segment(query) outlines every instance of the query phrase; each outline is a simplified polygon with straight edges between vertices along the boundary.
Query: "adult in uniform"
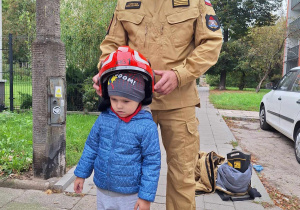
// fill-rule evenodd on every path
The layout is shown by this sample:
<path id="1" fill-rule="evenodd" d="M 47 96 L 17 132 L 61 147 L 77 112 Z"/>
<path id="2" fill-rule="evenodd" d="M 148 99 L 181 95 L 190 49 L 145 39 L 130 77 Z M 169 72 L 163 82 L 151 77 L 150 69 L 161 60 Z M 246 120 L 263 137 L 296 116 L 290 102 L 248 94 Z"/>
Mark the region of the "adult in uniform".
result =
<path id="1" fill-rule="evenodd" d="M 217 62 L 222 43 L 222 35 L 219 22 L 214 10 L 209 0 L 133 0 L 119 0 L 105 38 L 100 46 L 102 53 L 98 67 L 103 60 L 120 46 L 127 45 L 143 54 L 150 62 L 156 78 L 155 91 L 151 108 L 154 120 L 160 126 L 163 142 L 167 155 L 167 161 L 168 167 L 166 204 L 168 210 L 186 210 L 195 209 L 195 189 L 194 170 L 200 143 L 198 129 L 198 121 L 195 116 L 195 106 L 201 107 L 195 80 Z M 93 87 L 99 92 L 99 88 L 95 83 Z M 96 83 L 98 78 L 97 74 L 93 79 Z"/>

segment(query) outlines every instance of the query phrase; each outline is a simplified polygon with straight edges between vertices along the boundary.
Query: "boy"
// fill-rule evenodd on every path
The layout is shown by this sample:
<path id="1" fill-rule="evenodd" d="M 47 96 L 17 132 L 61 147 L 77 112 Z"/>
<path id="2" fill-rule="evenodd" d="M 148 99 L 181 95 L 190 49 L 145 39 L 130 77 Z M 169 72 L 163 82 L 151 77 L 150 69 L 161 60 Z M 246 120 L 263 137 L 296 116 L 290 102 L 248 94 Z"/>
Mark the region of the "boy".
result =
<path id="1" fill-rule="evenodd" d="M 89 177 L 94 169 L 94 182 L 97 187 L 97 203 L 98 209 L 150 209 L 150 202 L 154 201 L 158 183 L 160 168 L 160 152 L 157 127 L 152 118 L 151 114 L 144 105 L 149 104 L 149 96 L 153 95 L 148 91 L 154 88 L 146 85 L 153 85 L 152 81 L 149 82 L 149 75 L 145 69 L 149 71 L 150 66 L 146 60 L 139 54 L 129 48 L 123 47 L 108 57 L 104 63 L 100 72 L 101 82 L 101 86 L 103 93 L 104 103 L 102 103 L 102 112 L 96 121 L 87 139 L 83 153 L 74 173 L 77 177 L 74 183 L 74 192 L 80 193 L 83 187 L 84 179 Z M 124 63 L 122 56 L 130 56 L 126 59 L 130 63 Z M 149 66 L 148 68 L 143 61 L 146 61 Z M 109 100 L 111 106 L 108 105 L 107 100 Z"/>

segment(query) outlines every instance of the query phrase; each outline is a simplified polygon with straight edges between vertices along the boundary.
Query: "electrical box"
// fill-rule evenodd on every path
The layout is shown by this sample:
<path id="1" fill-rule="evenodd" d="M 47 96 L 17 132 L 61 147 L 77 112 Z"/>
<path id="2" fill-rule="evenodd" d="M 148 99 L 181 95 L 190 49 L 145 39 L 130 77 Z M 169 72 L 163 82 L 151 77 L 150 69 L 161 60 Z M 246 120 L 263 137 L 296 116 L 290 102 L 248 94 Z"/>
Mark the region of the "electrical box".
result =
<path id="1" fill-rule="evenodd" d="M 48 94 L 48 114 L 49 112 L 48 119 L 48 124 L 55 124 L 59 125 L 60 124 L 64 124 L 66 120 L 65 105 L 65 101 L 66 87 L 64 79 L 60 77 L 52 77 L 49 79 Z"/>

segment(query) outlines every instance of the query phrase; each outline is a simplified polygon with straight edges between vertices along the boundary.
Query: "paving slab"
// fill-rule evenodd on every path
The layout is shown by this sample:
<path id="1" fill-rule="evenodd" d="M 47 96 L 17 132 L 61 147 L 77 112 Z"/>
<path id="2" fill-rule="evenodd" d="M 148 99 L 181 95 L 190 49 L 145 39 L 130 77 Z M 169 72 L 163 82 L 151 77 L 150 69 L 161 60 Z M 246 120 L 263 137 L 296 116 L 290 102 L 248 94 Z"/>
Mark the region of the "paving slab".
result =
<path id="1" fill-rule="evenodd" d="M 61 193 L 58 193 L 48 194 L 45 192 L 37 190 L 26 190 L 22 195 L 15 199 L 14 200 L 15 202 L 24 203 L 28 203 L 40 205 L 44 207 L 60 209 L 69 209 L 73 208 L 76 203 L 82 198 L 80 197 L 66 196 Z"/>
<path id="2" fill-rule="evenodd" d="M 9 203 L 15 199 L 20 196 L 24 193 L 24 190 L 20 189 L 16 189 L 6 188 L 0 187 L 0 208 L 1 208 Z"/>
<path id="3" fill-rule="evenodd" d="M 97 197 L 92 195 L 85 195 L 85 196 L 81 198 L 79 202 L 71 209 L 74 210 L 81 210 L 86 209 L 90 210 L 97 209 Z"/>
<path id="4" fill-rule="evenodd" d="M 12 202 L 7 205 L 4 207 L 0 209 L 5 210 L 51 210 L 53 209 L 54 210 L 58 208 L 52 208 L 54 207 L 50 208 L 44 207 L 43 205 L 36 203 L 24 203 L 16 202 Z"/>

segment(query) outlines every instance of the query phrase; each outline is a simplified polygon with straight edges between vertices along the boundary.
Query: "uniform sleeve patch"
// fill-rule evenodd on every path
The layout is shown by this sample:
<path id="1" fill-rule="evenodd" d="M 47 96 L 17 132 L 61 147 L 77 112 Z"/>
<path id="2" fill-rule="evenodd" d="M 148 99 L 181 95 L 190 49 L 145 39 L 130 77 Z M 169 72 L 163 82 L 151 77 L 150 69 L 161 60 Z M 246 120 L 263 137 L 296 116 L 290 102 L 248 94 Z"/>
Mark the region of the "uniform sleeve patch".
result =
<path id="1" fill-rule="evenodd" d="M 208 29 L 212 31 L 216 31 L 220 28 L 220 24 L 217 16 L 211 15 L 206 15 L 206 24 Z"/>
<path id="2" fill-rule="evenodd" d="M 141 1 L 129 1 L 131 2 L 127 2 L 125 6 L 125 9 L 140 9 L 141 3 Z"/>
<path id="3" fill-rule="evenodd" d="M 190 6 L 190 4 L 189 0 L 172 0 L 173 4 L 173 8 L 176 7 L 183 7 Z"/>
<path id="4" fill-rule="evenodd" d="M 209 6 L 212 6 L 211 2 L 209 1 L 211 0 L 205 0 L 205 4 Z"/>

